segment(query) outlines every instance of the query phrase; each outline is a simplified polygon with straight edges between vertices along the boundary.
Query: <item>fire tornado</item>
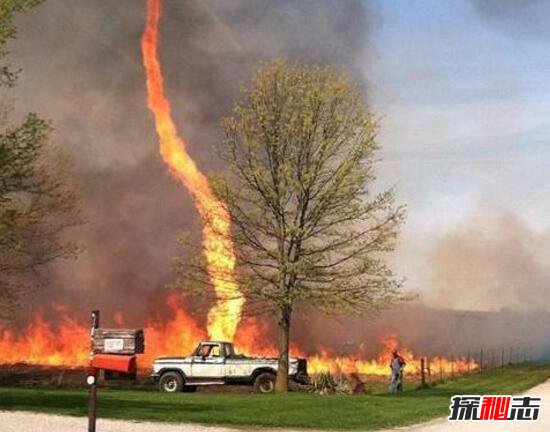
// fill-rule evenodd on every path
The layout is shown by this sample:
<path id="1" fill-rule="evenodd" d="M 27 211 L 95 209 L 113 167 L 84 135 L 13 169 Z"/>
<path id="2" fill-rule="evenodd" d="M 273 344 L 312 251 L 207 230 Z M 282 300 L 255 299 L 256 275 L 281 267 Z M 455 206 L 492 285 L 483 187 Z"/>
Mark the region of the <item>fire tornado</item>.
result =
<path id="1" fill-rule="evenodd" d="M 177 129 L 171 116 L 171 107 L 164 91 L 162 71 L 158 55 L 158 27 L 161 11 L 161 0 L 148 0 L 146 27 L 142 37 L 141 44 L 148 96 L 148 106 L 153 114 L 159 142 L 159 151 L 171 173 L 191 194 L 199 214 L 204 223 L 203 232 L 203 247 L 207 262 L 209 277 L 215 289 L 217 302 L 208 313 L 208 332 L 211 339 L 218 340 L 232 341 L 239 321 L 244 300 L 234 279 L 235 256 L 232 243 L 228 236 L 230 229 L 230 219 L 226 208 L 214 195 L 205 176 L 188 153 L 184 139 L 178 135 Z"/>

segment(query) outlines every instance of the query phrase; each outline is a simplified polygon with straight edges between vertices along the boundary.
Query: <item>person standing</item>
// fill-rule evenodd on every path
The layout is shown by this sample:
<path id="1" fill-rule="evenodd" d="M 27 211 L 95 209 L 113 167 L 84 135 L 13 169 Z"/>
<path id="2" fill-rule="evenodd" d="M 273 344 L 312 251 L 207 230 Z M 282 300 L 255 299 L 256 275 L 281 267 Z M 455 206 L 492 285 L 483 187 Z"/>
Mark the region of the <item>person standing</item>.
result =
<path id="1" fill-rule="evenodd" d="M 392 351 L 392 358 L 390 363 L 391 375 L 389 387 L 390 394 L 391 393 L 403 392 L 403 370 L 406 364 L 404 358 L 399 354 L 397 350 Z"/>

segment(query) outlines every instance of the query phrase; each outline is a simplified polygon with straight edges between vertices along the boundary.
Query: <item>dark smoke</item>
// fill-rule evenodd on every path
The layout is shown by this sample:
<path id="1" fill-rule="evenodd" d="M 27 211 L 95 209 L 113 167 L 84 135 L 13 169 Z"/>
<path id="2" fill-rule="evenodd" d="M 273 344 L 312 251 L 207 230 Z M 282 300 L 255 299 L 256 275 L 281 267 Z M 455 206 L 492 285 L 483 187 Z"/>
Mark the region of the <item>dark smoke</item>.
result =
<path id="1" fill-rule="evenodd" d="M 295 332 L 298 345 L 309 353 L 317 353 L 319 345 L 331 347 L 338 354 L 354 354 L 359 352 L 369 357 L 379 353 L 381 338 L 391 333 L 396 334 L 402 347 L 413 348 L 415 355 L 444 356 L 467 356 L 478 357 L 481 349 L 485 352 L 485 360 L 491 360 L 489 356 L 495 355 L 495 361 L 501 362 L 501 349 L 505 349 L 505 361 L 507 361 L 511 347 L 514 351 L 514 360 L 519 351 L 522 360 L 524 353 L 533 359 L 550 358 L 550 351 L 546 341 L 550 328 L 550 311 L 519 311 L 511 309 L 503 309 L 491 312 L 455 310 L 429 307 L 421 302 L 414 302 L 389 309 L 379 315 L 368 318 L 349 318 L 327 320 L 325 316 L 314 314 L 300 319 Z"/>
<path id="2" fill-rule="evenodd" d="M 176 238 L 181 228 L 199 232 L 195 210 L 186 192 L 170 178 L 157 153 L 157 141 L 151 116 L 146 107 L 145 80 L 141 63 L 140 38 L 144 26 L 145 3 L 133 0 L 115 1 L 77 1 L 49 0 L 18 20 L 18 40 L 10 46 L 14 62 L 24 70 L 14 94 L 19 112 L 35 111 L 52 120 L 56 130 L 54 139 L 72 155 L 83 191 L 84 209 L 90 223 L 75 233 L 86 250 L 78 261 L 61 264 L 52 271 L 49 287 L 38 299 L 38 304 L 53 300 L 71 302 L 82 315 L 93 306 L 100 307 L 106 317 L 120 309 L 139 323 L 141 316 L 159 304 L 159 291 L 172 280 L 170 260 L 177 250 Z M 175 119 L 200 167 L 207 172 L 219 169 L 220 165 L 213 155 L 213 145 L 220 139 L 219 118 L 230 111 L 241 81 L 246 81 L 257 62 L 279 56 L 308 62 L 337 64 L 358 79 L 370 28 L 369 13 L 360 1 L 273 1 L 238 0 L 220 1 L 165 1 L 161 26 L 161 54 L 168 93 L 172 100 Z"/>

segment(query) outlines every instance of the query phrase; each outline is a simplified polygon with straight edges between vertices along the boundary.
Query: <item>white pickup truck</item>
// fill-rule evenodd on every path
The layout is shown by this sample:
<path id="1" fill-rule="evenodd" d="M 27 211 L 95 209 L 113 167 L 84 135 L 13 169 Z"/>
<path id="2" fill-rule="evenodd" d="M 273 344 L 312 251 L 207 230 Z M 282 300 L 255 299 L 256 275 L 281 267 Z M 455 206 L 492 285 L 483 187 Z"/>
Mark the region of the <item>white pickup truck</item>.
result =
<path id="1" fill-rule="evenodd" d="M 227 342 L 219 342 L 209 341 L 200 343 L 190 357 L 162 357 L 154 360 L 152 377 L 159 383 L 160 392 L 168 392 L 195 391 L 198 385 L 243 384 L 253 385 L 256 391 L 262 393 L 270 393 L 274 391 L 277 366 L 277 359 L 263 358 L 252 358 L 236 354 L 233 345 Z M 289 378 L 300 383 L 308 383 L 307 360 L 291 358 L 289 362 Z"/>

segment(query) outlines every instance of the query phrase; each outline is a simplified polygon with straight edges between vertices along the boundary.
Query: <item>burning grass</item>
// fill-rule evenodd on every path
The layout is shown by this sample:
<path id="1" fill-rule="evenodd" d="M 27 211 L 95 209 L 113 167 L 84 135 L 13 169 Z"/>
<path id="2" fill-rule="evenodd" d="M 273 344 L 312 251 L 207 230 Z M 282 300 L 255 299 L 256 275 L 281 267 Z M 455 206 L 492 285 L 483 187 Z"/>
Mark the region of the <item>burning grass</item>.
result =
<path id="1" fill-rule="evenodd" d="M 58 322 L 53 324 L 45 320 L 41 312 L 37 312 L 31 319 L 27 327 L 17 332 L 0 328 L 0 365 L 26 364 L 31 365 L 61 367 L 65 369 L 86 367 L 89 357 L 89 326 L 76 321 L 69 313 L 68 307 L 56 306 Z M 180 295 L 174 294 L 166 296 L 169 313 L 161 319 L 148 319 L 144 326 L 146 353 L 138 356 L 138 366 L 142 374 L 148 374 L 154 358 L 161 356 L 184 356 L 192 352 L 198 342 L 207 338 L 206 330 L 188 313 Z M 338 374 L 387 377 L 392 351 L 397 348 L 407 362 L 407 375 L 418 376 L 420 371 L 420 357 L 411 350 L 401 346 L 396 334 L 389 334 L 378 341 L 378 354 L 370 359 L 360 350 L 355 354 L 340 356 L 320 346 L 318 353 L 306 353 L 296 344 L 291 344 L 291 355 L 308 358 L 308 370 L 310 374 L 320 374 L 329 371 L 333 376 Z M 235 338 L 236 349 L 241 353 L 252 356 L 277 357 L 277 348 L 264 337 L 269 331 L 265 322 L 250 318 L 241 322 Z M 437 358 L 431 358 L 434 373 L 449 376 L 475 370 L 479 366 L 472 360 L 468 361 L 463 358 Z M 125 317 L 119 312 L 114 318 L 118 325 L 124 327 Z"/>
<path id="2" fill-rule="evenodd" d="M 68 368 L 86 367 L 89 356 L 89 325 L 76 321 L 70 314 L 68 308 L 56 305 L 58 322 L 54 324 L 45 320 L 41 312 L 37 312 L 31 319 L 27 327 L 17 332 L 0 328 L 0 365 L 10 365 L 22 363 L 34 365 L 61 366 Z M 138 356 L 138 366 L 143 373 L 147 374 L 155 357 L 161 356 L 188 355 L 196 346 L 198 342 L 207 338 L 207 333 L 197 320 L 188 313 L 180 295 L 174 294 L 167 296 L 166 301 L 169 313 L 161 319 L 151 318 L 144 323 L 145 343 L 145 354 Z M 378 354 L 370 359 L 360 350 L 354 355 L 340 356 L 322 346 L 317 353 L 306 353 L 296 344 L 291 344 L 291 356 L 307 357 L 309 373 L 314 374 L 329 372 L 334 375 L 341 373 L 350 374 L 387 376 L 392 350 L 398 349 L 407 362 L 407 373 L 415 375 L 419 374 L 420 358 L 413 351 L 401 346 L 396 334 L 389 334 L 378 341 Z M 252 356 L 277 357 L 277 348 L 264 337 L 268 332 L 265 322 L 255 319 L 242 320 L 236 334 L 235 344 L 239 352 Z M 477 363 L 461 358 L 450 359 L 444 358 L 431 358 L 435 372 L 446 375 L 459 374 L 477 369 Z M 113 319 L 123 328 L 125 321 L 124 316 L 119 312 Z"/>
<path id="3" fill-rule="evenodd" d="M 409 385 L 403 394 L 397 397 L 388 395 L 381 388 L 379 393 L 351 396 L 344 395 L 324 396 L 300 393 L 292 393 L 285 395 L 227 394 L 165 394 L 145 392 L 102 390 L 99 396 L 99 417 L 110 418 L 173 422 L 189 422 L 207 424 L 222 424 L 239 426 L 309 428 L 330 430 L 337 429 L 375 429 L 399 426 L 424 421 L 447 414 L 450 397 L 455 394 L 512 394 L 524 391 L 550 378 L 550 364 L 521 364 L 460 377 L 428 389 L 417 389 Z M 79 416 L 86 415 L 87 392 L 83 390 L 38 390 L 7 388 L 0 388 L 0 410 L 23 410 Z"/>

